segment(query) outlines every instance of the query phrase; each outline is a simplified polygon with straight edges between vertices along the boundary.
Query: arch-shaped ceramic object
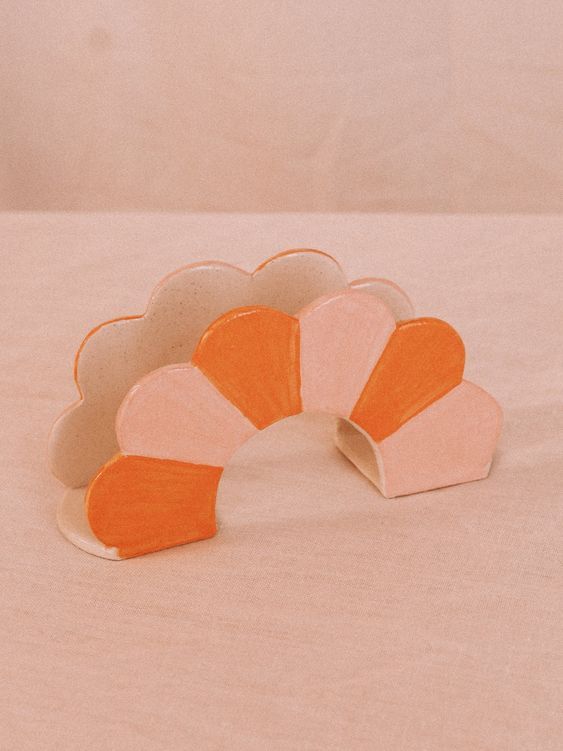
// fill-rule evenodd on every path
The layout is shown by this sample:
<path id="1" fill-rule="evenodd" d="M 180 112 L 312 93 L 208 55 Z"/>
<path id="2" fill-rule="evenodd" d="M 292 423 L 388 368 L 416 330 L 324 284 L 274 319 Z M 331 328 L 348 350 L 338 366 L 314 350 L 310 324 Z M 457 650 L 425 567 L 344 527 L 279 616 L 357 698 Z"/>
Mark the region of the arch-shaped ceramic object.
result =
<path id="1" fill-rule="evenodd" d="M 209 324 L 223 313 L 235 307 L 259 304 L 292 314 L 317 297 L 349 286 L 344 273 L 335 259 L 322 251 L 297 249 L 279 253 L 263 263 L 252 273 L 222 262 L 213 261 L 189 265 L 165 277 L 154 289 L 145 314 L 111 320 L 93 329 L 82 342 L 75 359 L 74 375 L 80 399 L 67 408 L 55 423 L 50 436 L 48 454 L 52 471 L 66 486 L 77 488 L 86 485 L 100 466 L 119 450 L 114 428 L 116 413 L 127 392 L 142 376 L 166 364 L 189 361 L 196 344 Z M 370 278 L 350 283 L 387 302 L 397 320 L 413 317 L 412 305 L 404 292 L 389 280 Z"/>
<path id="2" fill-rule="evenodd" d="M 224 313 L 204 332 L 189 363 L 166 366 L 146 375 L 128 392 L 115 420 L 119 452 L 96 473 L 85 493 L 70 491 L 60 515 L 61 530 L 79 547 L 105 557 L 126 558 L 215 535 L 215 501 L 221 475 L 234 452 L 254 434 L 277 421 L 304 411 L 330 413 L 342 419 L 338 443 L 387 498 L 482 478 L 487 475 L 502 421 L 497 402 L 479 387 L 463 380 L 464 346 L 457 332 L 441 319 L 423 318 L 397 322 L 390 308 L 378 298 L 352 287 L 319 298 L 294 315 L 266 306 L 243 306 Z M 74 504 L 84 496 L 87 521 L 79 518 Z"/>

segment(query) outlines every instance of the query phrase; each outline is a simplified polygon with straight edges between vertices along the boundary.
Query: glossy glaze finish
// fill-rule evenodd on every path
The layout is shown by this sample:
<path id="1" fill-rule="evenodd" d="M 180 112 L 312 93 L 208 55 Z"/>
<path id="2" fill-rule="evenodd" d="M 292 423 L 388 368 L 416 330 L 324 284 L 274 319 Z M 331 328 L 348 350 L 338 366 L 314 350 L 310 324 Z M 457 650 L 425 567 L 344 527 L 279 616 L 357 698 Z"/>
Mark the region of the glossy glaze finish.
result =
<path id="1" fill-rule="evenodd" d="M 211 537 L 216 533 L 215 502 L 218 484 L 223 470 L 219 467 L 193 464 L 147 457 L 118 455 L 104 466 L 90 484 L 86 496 L 86 511 L 92 533 L 107 547 L 117 549 L 120 557 L 125 558 Z"/>
<path id="2" fill-rule="evenodd" d="M 360 395 L 369 376 L 380 357 L 395 327 L 395 320 L 388 307 L 377 297 L 347 289 L 343 294 L 327 296 L 311 304 L 299 314 L 301 345 L 301 392 L 304 411 L 328 412 L 343 417 L 349 415 Z"/>
<path id="3" fill-rule="evenodd" d="M 388 498 L 418 492 L 422 489 L 437 488 L 484 478 L 488 475 L 495 446 L 499 436 L 502 420 L 501 410 L 495 400 L 481 388 L 467 381 L 463 382 L 434 402 L 377 445 L 384 474 L 383 492 Z"/>
<path id="4" fill-rule="evenodd" d="M 302 411 L 300 391 L 300 349 L 299 324 L 297 319 L 282 312 L 264 307 L 248 307 L 234 310 L 224 315 L 211 325 L 203 336 L 194 353 L 193 362 L 209 379 L 220 392 L 230 401 L 260 430 L 274 422 Z"/>
<path id="5" fill-rule="evenodd" d="M 254 434 L 257 429 L 210 381 L 198 368 L 191 364 L 165 366 L 144 377 L 126 396 L 118 412 L 116 423 L 116 431 L 120 448 L 123 453 L 189 462 L 224 466 L 237 448 Z"/>
<path id="6" fill-rule="evenodd" d="M 377 442 L 394 433 L 403 424 L 460 383 L 463 375 L 465 356 L 463 342 L 455 330 L 445 322 L 434 318 L 420 318 L 398 324 L 367 382 L 361 395 L 350 416 L 351 420 L 360 426 Z"/>

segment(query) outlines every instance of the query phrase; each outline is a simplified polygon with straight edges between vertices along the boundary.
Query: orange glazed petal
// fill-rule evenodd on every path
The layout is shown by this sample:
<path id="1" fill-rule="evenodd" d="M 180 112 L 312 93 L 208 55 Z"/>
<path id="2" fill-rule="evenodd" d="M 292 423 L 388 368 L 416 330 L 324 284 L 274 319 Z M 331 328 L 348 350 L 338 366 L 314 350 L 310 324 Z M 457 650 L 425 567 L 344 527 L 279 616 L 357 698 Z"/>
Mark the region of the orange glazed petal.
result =
<path id="1" fill-rule="evenodd" d="M 421 318 L 399 323 L 372 372 L 349 418 L 366 430 L 375 441 L 380 441 L 393 433 L 403 424 L 459 384 L 463 375 L 465 354 L 463 342 L 455 330 L 445 322 L 434 318 Z"/>
<path id="2" fill-rule="evenodd" d="M 220 392 L 236 406 L 257 428 L 262 429 L 282 418 L 301 412 L 299 344 L 299 323 L 296 319 L 282 312 L 264 307 L 243 307 L 228 312 L 215 321 L 204 334 L 193 355 L 192 362 L 204 373 Z"/>
<path id="3" fill-rule="evenodd" d="M 106 546 L 118 548 L 121 557 L 126 558 L 210 537 L 216 533 L 215 504 L 217 489 L 223 468 L 154 458 L 118 454 L 103 466 L 91 482 L 86 497 L 86 511 L 92 531 Z"/>

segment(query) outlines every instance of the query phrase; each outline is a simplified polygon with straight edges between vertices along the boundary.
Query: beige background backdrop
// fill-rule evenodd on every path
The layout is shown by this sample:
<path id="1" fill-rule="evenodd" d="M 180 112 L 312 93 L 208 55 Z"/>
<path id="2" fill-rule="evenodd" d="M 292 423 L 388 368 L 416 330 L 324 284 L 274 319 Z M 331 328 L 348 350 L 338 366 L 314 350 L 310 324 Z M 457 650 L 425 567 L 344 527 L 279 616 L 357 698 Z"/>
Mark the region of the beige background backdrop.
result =
<path id="1" fill-rule="evenodd" d="M 0 12 L 1 46 L 0 207 L 11 209 L 333 210 L 488 211 L 559 212 L 563 206 L 563 43 L 563 6 L 560 0 L 342 0 L 270 1 L 254 0 L 180 2 L 145 0 L 4 0 Z"/>

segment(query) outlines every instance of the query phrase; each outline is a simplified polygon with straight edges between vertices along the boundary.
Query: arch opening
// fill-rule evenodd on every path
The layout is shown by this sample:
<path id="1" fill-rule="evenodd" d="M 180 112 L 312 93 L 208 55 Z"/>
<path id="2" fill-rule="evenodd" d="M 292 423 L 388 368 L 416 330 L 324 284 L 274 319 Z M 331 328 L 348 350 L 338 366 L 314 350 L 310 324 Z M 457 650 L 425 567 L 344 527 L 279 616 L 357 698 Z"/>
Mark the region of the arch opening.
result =
<path id="1" fill-rule="evenodd" d="M 281 519 L 298 523 L 312 517 L 337 516 L 348 511 L 344 498 L 349 499 L 357 482 L 357 472 L 349 470 L 348 462 L 336 461 L 334 436 L 338 418 L 331 413 L 305 412 L 281 419 L 255 434 L 236 450 L 227 463 L 218 485 L 216 504 L 217 527 L 221 530 L 250 525 L 276 523 Z M 342 493 L 335 492 L 335 488 L 342 488 Z M 329 507 L 323 502 L 328 499 Z"/>
<path id="2" fill-rule="evenodd" d="M 335 444 L 342 454 L 384 495 L 384 469 L 381 455 L 375 443 L 363 429 L 352 421 L 344 418 L 338 418 L 335 433 Z"/>
<path id="3" fill-rule="evenodd" d="M 95 523 L 92 529 L 88 512 L 87 495 L 96 478 L 87 487 L 68 489 L 59 508 L 58 521 L 61 531 L 74 544 L 89 553 L 112 560 L 118 560 L 213 537 L 219 529 L 226 530 L 291 519 L 293 523 L 316 517 L 326 517 L 327 509 L 318 499 L 319 487 L 351 487 L 348 483 L 355 483 L 354 474 L 343 472 L 343 463 L 334 461 L 335 437 L 343 426 L 352 442 L 361 441 L 360 459 L 351 458 L 336 440 L 336 447 L 380 490 L 379 458 L 374 454 L 370 457 L 369 452 L 377 449 L 361 429 L 350 421 L 328 412 L 303 411 L 297 414 L 285 417 L 246 438 L 233 453 L 223 468 L 211 468 L 218 473 L 203 514 L 198 512 L 202 528 L 190 539 L 180 539 L 177 535 L 165 540 L 152 538 L 149 533 L 144 543 L 117 544 Z M 174 468 L 196 466 L 170 460 L 124 454 L 117 454 L 97 475 L 107 477 L 108 466 L 121 462 L 142 462 L 170 465 Z M 121 519 L 112 518 L 109 525 L 113 530 L 159 524 L 157 519 L 132 519 L 126 507 L 129 497 L 122 506 L 125 512 Z M 335 518 L 349 510 L 344 503 L 340 503 L 341 494 L 327 493 L 331 499 Z M 109 486 L 113 497 L 107 496 L 109 502 L 115 501 L 122 478 L 117 477 L 117 486 Z M 155 504 L 166 503 L 156 488 Z M 184 481 L 186 485 L 194 479 L 186 475 Z M 352 491 L 344 494 L 345 499 L 356 494 Z M 152 485 L 156 479 L 149 477 L 147 485 Z M 147 506 L 145 497 L 139 506 Z M 317 481 L 320 472 L 323 478 L 322 482 Z M 107 507 L 104 514 L 107 521 Z"/>

